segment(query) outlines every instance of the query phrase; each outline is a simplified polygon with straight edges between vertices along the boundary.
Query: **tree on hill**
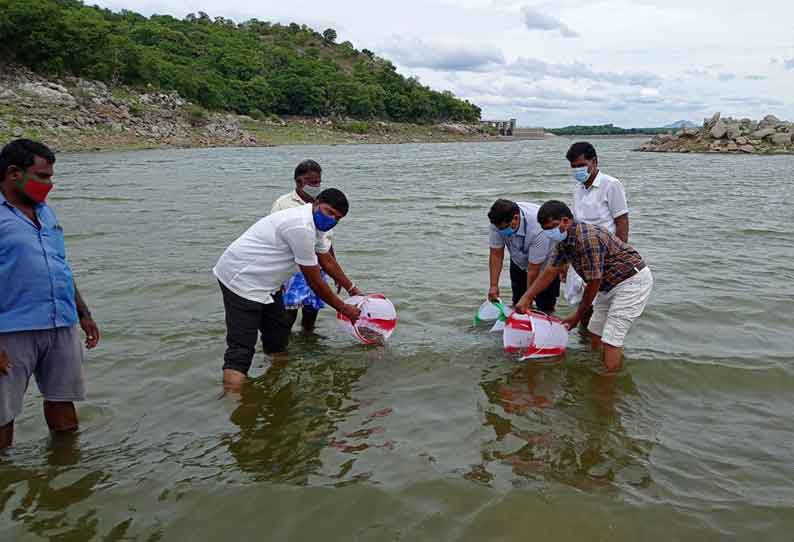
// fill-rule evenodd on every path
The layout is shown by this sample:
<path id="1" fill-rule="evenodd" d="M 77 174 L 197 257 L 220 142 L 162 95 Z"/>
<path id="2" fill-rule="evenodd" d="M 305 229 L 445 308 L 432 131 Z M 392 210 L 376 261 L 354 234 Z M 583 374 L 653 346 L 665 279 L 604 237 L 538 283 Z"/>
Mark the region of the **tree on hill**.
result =
<path id="1" fill-rule="evenodd" d="M 348 42 L 336 46 L 336 34 L 331 28 L 322 34 L 293 22 L 289 26 L 253 19 L 239 24 L 224 18 L 212 18 L 204 12 L 187 15 L 183 21 L 168 15 L 145 16 L 126 10 L 119 12 L 83 5 L 79 0 L 0 0 L 0 60 L 19 62 L 43 74 L 67 74 L 115 83 L 179 91 L 182 96 L 207 108 L 234 111 L 241 114 L 344 115 L 363 119 L 376 118 L 415 122 L 433 122 L 442 120 L 475 121 L 480 118 L 480 108 L 449 93 L 441 93 L 397 73 L 392 63 L 378 58 L 369 51 L 359 52 Z"/>
<path id="2" fill-rule="evenodd" d="M 331 28 L 327 28 L 329 29 L 324 30 L 322 35 L 323 35 L 324 40 L 329 43 L 334 43 L 337 38 L 337 34 L 335 30 Z"/>

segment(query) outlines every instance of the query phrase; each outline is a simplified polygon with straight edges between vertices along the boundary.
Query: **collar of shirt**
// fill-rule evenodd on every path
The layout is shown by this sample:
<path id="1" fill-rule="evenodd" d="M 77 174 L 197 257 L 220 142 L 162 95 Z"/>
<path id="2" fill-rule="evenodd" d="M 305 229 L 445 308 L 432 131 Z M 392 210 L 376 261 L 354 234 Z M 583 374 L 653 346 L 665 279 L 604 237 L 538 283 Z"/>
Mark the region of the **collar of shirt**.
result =
<path id="1" fill-rule="evenodd" d="M 297 192 L 297 190 L 293 190 L 290 195 L 291 200 L 300 205 L 305 205 L 309 203 L 311 202 L 306 202 L 301 198 Z"/>
<path id="2" fill-rule="evenodd" d="M 602 180 L 602 172 L 599 170 L 597 174 L 590 187 L 586 187 L 585 184 L 580 184 L 579 189 L 584 192 L 589 192 L 591 189 L 600 187 Z"/>
<path id="3" fill-rule="evenodd" d="M 523 208 L 519 207 L 520 213 L 520 222 L 518 230 L 516 231 L 516 235 L 522 236 L 526 237 L 527 231 L 527 222 L 528 218 Z"/>
<path id="4" fill-rule="evenodd" d="M 8 208 L 14 214 L 38 228 L 32 220 L 23 212 L 8 201 L 2 191 L 0 191 L 0 204 Z M 41 211 L 46 207 L 46 203 L 39 203 L 34 206 L 35 213 L 41 225 L 42 215 Z"/>

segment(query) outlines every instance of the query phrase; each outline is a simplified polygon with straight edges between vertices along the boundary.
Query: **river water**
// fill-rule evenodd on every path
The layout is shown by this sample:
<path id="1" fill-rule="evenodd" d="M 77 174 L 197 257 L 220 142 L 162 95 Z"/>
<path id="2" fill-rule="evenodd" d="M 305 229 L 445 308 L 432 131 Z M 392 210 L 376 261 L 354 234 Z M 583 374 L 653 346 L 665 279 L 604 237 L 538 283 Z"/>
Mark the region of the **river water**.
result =
<path id="1" fill-rule="evenodd" d="M 625 182 L 631 208 L 631 241 L 653 268 L 657 284 L 647 310 L 628 336 L 626 370 L 607 378 L 575 333 L 563 364 L 527 366 L 505 358 L 498 339 L 472 324 L 472 315 L 487 293 L 487 209 L 496 197 L 540 202 L 553 198 L 569 200 L 573 182 L 563 158 L 568 139 L 511 143 L 344 146 L 152 151 L 58 156 L 58 186 L 51 199 L 66 231 L 71 264 L 105 336 L 85 364 L 90 400 L 80 405 L 81 429 L 75 440 L 52 442 L 46 430 L 35 385 L 31 385 L 17 428 L 16 447 L 0 459 L 0 540 L 345 540 L 696 540 L 738 539 L 790 540 L 794 523 L 794 266 L 794 158 L 630 153 L 637 140 L 596 140 L 602 169 Z M 219 393 L 225 329 L 220 294 L 210 270 L 226 245 L 270 209 L 273 199 L 292 188 L 292 167 L 309 156 L 324 165 L 324 185 L 342 188 L 351 199 L 351 213 L 337 229 L 335 247 L 343 266 L 364 290 L 385 292 L 396 304 L 401 321 L 387 348 L 359 348 L 338 330 L 330 311 L 322 313 L 316 338 L 293 337 L 289 362 L 266 369 L 258 352 L 252 382 L 239 399 Z"/>

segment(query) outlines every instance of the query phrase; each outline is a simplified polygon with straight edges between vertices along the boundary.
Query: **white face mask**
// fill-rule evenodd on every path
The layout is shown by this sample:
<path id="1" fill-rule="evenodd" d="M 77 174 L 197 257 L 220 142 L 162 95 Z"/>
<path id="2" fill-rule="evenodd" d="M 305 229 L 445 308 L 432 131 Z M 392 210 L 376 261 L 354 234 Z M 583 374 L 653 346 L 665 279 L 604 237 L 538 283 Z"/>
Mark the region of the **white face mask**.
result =
<path id="1" fill-rule="evenodd" d="M 302 191 L 312 198 L 312 199 L 316 199 L 323 190 L 321 185 L 303 185 Z"/>

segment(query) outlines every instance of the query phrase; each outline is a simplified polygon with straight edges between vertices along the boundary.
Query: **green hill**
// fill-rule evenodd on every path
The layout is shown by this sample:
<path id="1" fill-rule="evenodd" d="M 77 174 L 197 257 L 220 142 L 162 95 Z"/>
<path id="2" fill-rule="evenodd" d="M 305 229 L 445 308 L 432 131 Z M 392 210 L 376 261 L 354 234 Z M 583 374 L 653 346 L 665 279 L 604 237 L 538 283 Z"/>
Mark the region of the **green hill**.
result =
<path id="1" fill-rule="evenodd" d="M 210 18 L 206 13 L 190 14 L 183 21 L 167 15 L 154 15 L 148 18 L 130 11 L 115 12 L 85 5 L 77 0 L 0 0 L 0 59 L 25 65 L 42 74 L 71 74 L 110 83 L 177 91 L 184 97 L 209 109 L 232 111 L 258 118 L 270 114 L 320 116 L 340 115 L 361 119 L 382 119 L 402 122 L 475 121 L 480 118 L 480 108 L 447 92 L 435 91 L 397 73 L 393 64 L 367 50 L 358 51 L 348 42 L 336 44 L 336 31 L 328 29 L 320 33 L 306 26 L 293 23 L 287 26 L 252 19 L 238 24 L 222 17 Z"/>

